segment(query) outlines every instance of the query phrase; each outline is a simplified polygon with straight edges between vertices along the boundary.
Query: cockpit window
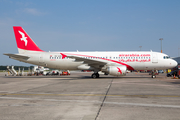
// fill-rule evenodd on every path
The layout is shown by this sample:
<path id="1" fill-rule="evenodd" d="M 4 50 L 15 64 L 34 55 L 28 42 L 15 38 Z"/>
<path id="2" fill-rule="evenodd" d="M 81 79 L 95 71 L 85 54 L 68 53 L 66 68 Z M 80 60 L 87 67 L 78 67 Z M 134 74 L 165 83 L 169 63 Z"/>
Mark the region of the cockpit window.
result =
<path id="1" fill-rule="evenodd" d="M 171 56 L 165 56 L 162 58 L 167 59 L 171 58 L 169 57 Z"/>

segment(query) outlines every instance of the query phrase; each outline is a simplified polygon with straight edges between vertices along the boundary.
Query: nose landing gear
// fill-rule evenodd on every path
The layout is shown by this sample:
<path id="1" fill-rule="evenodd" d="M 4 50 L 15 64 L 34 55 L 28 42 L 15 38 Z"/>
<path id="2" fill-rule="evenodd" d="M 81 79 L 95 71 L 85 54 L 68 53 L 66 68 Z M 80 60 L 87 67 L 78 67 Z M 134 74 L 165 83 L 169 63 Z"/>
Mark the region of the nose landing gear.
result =
<path id="1" fill-rule="evenodd" d="M 153 79 L 157 77 L 155 76 L 159 74 L 155 71 L 152 71 L 151 74 L 152 75 L 151 78 L 153 78 Z"/>
<path id="2" fill-rule="evenodd" d="M 155 78 L 156 78 L 156 75 L 153 75 L 150 77 Z"/>

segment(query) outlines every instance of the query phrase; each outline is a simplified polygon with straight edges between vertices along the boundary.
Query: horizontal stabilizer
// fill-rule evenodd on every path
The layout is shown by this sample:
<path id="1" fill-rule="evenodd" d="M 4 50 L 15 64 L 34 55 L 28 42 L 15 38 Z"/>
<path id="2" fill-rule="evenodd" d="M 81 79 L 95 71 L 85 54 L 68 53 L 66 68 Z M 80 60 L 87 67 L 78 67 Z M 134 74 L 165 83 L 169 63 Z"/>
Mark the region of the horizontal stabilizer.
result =
<path id="1" fill-rule="evenodd" d="M 20 60 L 26 60 L 30 58 L 30 57 L 24 55 L 16 54 L 3 54 L 6 55 L 13 59 Z"/>

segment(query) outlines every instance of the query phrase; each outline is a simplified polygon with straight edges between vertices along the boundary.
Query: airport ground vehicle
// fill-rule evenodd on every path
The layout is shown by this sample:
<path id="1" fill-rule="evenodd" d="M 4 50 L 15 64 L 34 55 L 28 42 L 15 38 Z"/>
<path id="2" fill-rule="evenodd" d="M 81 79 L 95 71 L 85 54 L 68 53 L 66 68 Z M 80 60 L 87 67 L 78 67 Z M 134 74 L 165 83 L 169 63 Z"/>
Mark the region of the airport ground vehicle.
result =
<path id="1" fill-rule="evenodd" d="M 122 76 L 126 75 L 127 70 L 131 71 L 136 70 L 159 70 L 171 68 L 177 66 L 177 62 L 169 57 L 169 56 L 163 53 L 156 52 L 150 51 L 126 51 L 104 52 L 46 52 L 40 49 L 23 29 L 23 28 L 19 26 L 15 26 L 13 27 L 14 31 L 17 45 L 19 53 L 17 54 L 3 54 L 8 56 L 13 59 L 28 63 L 46 67 L 51 68 L 67 70 L 90 70 L 95 72 L 90 76 L 93 78 L 99 78 L 99 71 L 103 72 L 105 75 Z M 155 78 L 156 76 L 153 71 L 152 76 L 152 78 Z"/>
<path id="2" fill-rule="evenodd" d="M 178 71 L 178 70 L 174 70 L 174 71 L 169 72 L 171 73 L 167 73 L 167 77 L 173 77 L 174 75 L 177 76 L 178 74 L 177 75 Z"/>
<path id="3" fill-rule="evenodd" d="M 179 78 L 180 78 L 180 65 L 177 66 L 170 71 L 172 72 L 167 73 L 167 77 L 171 77 L 176 76 Z"/>
<path id="4" fill-rule="evenodd" d="M 178 77 L 180 80 L 180 68 L 178 71 Z"/>
<path id="5" fill-rule="evenodd" d="M 68 71 L 64 71 L 59 75 L 70 75 L 70 72 Z"/>
<path id="6" fill-rule="evenodd" d="M 178 65 L 178 70 L 177 75 L 180 80 L 180 65 Z"/>
<path id="7" fill-rule="evenodd" d="M 158 70 L 158 73 L 164 73 L 164 71 L 162 70 Z"/>
<path id="8" fill-rule="evenodd" d="M 54 70 L 47 72 L 46 75 L 59 75 L 60 72 L 57 70 Z"/>

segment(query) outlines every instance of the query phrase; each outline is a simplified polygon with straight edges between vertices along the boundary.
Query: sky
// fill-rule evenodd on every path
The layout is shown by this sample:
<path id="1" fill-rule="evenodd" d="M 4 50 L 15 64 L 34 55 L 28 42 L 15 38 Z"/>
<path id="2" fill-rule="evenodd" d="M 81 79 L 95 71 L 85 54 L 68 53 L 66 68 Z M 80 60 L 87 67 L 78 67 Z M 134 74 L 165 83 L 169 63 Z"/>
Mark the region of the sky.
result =
<path id="1" fill-rule="evenodd" d="M 142 51 L 151 51 L 161 52 L 161 43 L 160 38 L 163 38 L 162 45 L 163 54 L 164 53 L 172 57 L 178 57 L 180 53 L 180 6 L 180 0 L 50 0 L 0 0 L 0 65 L 19 65 L 30 66 L 30 64 L 19 62 L 9 58 L 2 53 L 18 53 L 17 47 L 13 30 L 13 26 L 21 26 L 42 50 L 47 51 L 119 51 L 140 51 L 140 45 Z"/>

